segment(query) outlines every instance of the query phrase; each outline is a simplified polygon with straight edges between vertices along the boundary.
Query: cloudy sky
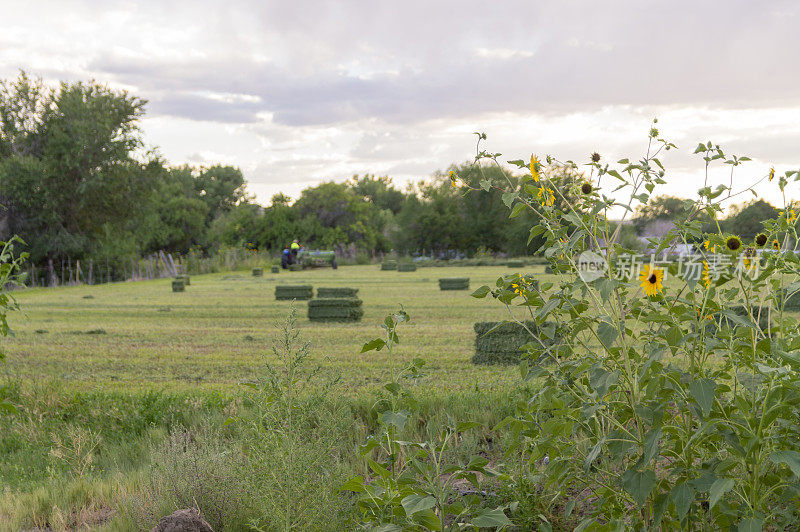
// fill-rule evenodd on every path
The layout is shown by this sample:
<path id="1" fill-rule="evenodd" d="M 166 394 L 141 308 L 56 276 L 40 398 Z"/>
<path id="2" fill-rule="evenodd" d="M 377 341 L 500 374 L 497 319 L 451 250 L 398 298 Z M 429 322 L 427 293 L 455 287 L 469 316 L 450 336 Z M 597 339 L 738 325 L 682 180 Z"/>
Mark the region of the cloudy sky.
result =
<path id="1" fill-rule="evenodd" d="M 800 3 L 793 1 L 521 1 L 517 2 L 427 1 L 304 1 L 60 1 L 0 2 L 0 78 L 14 77 L 21 68 L 48 81 L 96 79 L 149 100 L 143 127 L 146 141 L 174 163 L 239 165 L 245 174 L 249 189 L 264 204 L 279 190 L 296 197 L 307 185 L 369 172 L 389 176 L 402 185 L 471 158 L 474 152 L 473 130 L 488 133 L 488 148 L 512 159 L 548 153 L 563 159 L 585 160 L 596 149 L 607 161 L 642 154 L 651 118 L 658 116 L 661 134 L 683 149 L 662 159 L 670 171 L 664 193 L 692 195 L 702 178 L 702 162 L 690 154 L 699 141 L 713 140 L 729 152 L 754 158 L 735 178 L 740 187 L 764 175 L 772 164 L 780 171 L 800 168 Z M 728 180 L 727 168 L 711 175 L 715 181 Z M 781 201 L 775 191 L 759 190 L 776 204 Z"/>

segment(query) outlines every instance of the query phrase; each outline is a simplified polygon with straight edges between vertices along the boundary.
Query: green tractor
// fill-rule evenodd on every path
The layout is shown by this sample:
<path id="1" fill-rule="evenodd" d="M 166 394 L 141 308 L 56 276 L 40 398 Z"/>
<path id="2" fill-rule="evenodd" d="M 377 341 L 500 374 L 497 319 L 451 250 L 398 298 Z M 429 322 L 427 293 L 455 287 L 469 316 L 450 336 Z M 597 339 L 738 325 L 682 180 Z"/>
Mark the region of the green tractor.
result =
<path id="1" fill-rule="evenodd" d="M 317 250 L 313 251 L 305 250 L 300 250 L 297 254 L 295 263 L 303 269 L 319 267 L 332 267 L 333 269 L 337 269 L 338 265 L 334 251 L 323 251 Z"/>

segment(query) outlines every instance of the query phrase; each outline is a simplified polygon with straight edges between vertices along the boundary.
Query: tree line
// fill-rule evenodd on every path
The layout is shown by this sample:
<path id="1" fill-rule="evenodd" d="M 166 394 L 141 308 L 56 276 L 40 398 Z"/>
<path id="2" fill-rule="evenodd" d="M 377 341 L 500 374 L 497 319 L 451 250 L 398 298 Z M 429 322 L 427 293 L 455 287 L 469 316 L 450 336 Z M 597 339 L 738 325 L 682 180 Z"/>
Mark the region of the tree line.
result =
<path id="1" fill-rule="evenodd" d="M 145 147 L 140 126 L 147 102 L 123 90 L 113 90 L 98 82 L 64 82 L 53 88 L 23 72 L 13 79 L 0 82 L 0 239 L 18 235 L 25 241 L 31 265 L 49 272 L 65 261 L 94 261 L 112 266 L 131 256 L 142 256 L 162 251 L 179 254 L 192 252 L 207 254 L 224 247 L 244 247 L 277 254 L 295 237 L 309 247 L 324 249 L 345 246 L 367 253 L 395 251 L 400 254 L 423 252 L 440 256 L 497 253 L 515 256 L 534 253 L 541 243 L 536 237 L 529 241 L 529 229 L 539 222 L 529 210 L 512 220 L 501 196 L 481 189 L 480 182 L 507 180 L 512 188 L 517 180 L 498 167 L 462 163 L 400 189 L 386 176 L 358 175 L 343 183 L 327 182 L 305 189 L 295 201 L 279 193 L 264 207 L 247 193 L 245 179 L 239 168 L 221 164 L 205 167 L 169 164 L 156 150 Z M 680 216 L 682 199 L 662 198 L 637 213 L 630 231 L 646 233 L 650 222 Z M 755 227 L 774 208 L 761 201 L 733 211 L 727 222 L 736 227 Z M 451 170 L 464 186 L 454 187 L 448 174 Z"/>

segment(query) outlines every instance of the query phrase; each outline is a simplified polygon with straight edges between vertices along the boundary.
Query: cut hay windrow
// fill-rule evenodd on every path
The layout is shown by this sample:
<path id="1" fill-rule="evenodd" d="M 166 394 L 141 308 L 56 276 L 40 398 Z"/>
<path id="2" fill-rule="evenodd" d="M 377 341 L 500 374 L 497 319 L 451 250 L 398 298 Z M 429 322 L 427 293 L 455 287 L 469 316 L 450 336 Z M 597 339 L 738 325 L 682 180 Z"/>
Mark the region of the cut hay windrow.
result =
<path id="1" fill-rule="evenodd" d="M 185 291 L 185 285 L 182 279 L 174 279 L 172 282 L 172 291 L 175 292 L 181 292 Z"/>
<path id="2" fill-rule="evenodd" d="M 415 264 L 411 263 L 399 263 L 397 266 L 397 271 L 402 272 L 412 272 L 416 271 L 417 268 Z"/>
<path id="3" fill-rule="evenodd" d="M 295 264 L 290 264 L 288 268 L 291 271 L 299 271 L 303 270 L 303 266 L 301 264 L 293 263 Z"/>
<path id="4" fill-rule="evenodd" d="M 507 267 L 514 268 L 521 268 L 525 266 L 525 262 L 517 260 L 507 261 Z"/>
<path id="5" fill-rule="evenodd" d="M 325 287 L 321 287 L 317 289 L 317 298 L 355 298 L 358 292 L 358 288 L 338 287 L 333 288 Z"/>
<path id="6" fill-rule="evenodd" d="M 253 268 L 252 271 L 252 276 L 256 277 L 260 277 L 263 276 L 263 269 L 261 268 Z"/>
<path id="7" fill-rule="evenodd" d="M 440 290 L 468 290 L 470 285 L 470 279 L 467 277 L 456 277 L 452 278 L 439 278 L 439 284 Z"/>
<path id="8" fill-rule="evenodd" d="M 308 301 L 308 316 L 310 321 L 358 321 L 363 317 L 362 300 L 355 298 L 319 298 Z"/>
<path id="9" fill-rule="evenodd" d="M 398 264 L 396 260 L 390 259 L 386 259 L 388 260 L 383 261 L 381 265 L 381 269 L 382 271 L 386 271 L 397 270 L 398 266 Z"/>
<path id="10" fill-rule="evenodd" d="M 275 300 L 290 300 L 294 299 L 299 300 L 310 300 L 313 296 L 313 287 L 310 285 L 283 285 L 275 287 Z"/>
<path id="11" fill-rule="evenodd" d="M 523 327 L 519 324 L 511 322 L 502 324 L 498 326 L 498 322 L 481 322 L 473 324 L 476 335 L 475 344 L 475 353 L 471 360 L 475 364 L 515 364 L 520 362 L 522 354 L 521 347 L 527 344 L 537 342 L 535 338 Z M 540 338 L 545 339 L 536 323 L 532 321 L 526 321 L 525 324 L 531 332 Z M 552 340 L 546 339 L 545 344 L 553 344 Z"/>

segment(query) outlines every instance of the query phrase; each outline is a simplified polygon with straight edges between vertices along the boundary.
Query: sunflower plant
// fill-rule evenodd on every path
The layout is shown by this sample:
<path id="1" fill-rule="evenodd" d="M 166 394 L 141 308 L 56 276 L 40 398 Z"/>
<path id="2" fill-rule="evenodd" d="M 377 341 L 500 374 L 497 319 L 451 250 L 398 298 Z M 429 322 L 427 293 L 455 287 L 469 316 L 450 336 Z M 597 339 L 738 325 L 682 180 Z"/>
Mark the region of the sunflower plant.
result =
<path id="1" fill-rule="evenodd" d="M 8 336 L 10 329 L 7 320 L 8 313 L 20 309 L 11 291 L 15 286 L 24 282 L 26 276 L 21 270 L 23 263 L 28 258 L 28 253 L 15 254 L 14 244 L 25 244 L 19 237 L 15 236 L 4 242 L 0 241 L 0 337 Z M 0 387 L 0 413 L 15 413 L 15 408 L 11 403 L 4 399 L 5 393 L 5 387 Z M 0 350 L 0 363 L 4 360 L 5 356 L 2 350 Z"/>
<path id="2" fill-rule="evenodd" d="M 763 221 L 763 231 L 752 243 L 722 230 L 718 220 L 730 202 L 762 181 L 776 184 L 785 199 L 800 173 L 791 171 L 775 179 L 774 170 L 741 189 L 733 189 L 734 175 L 749 158 L 727 155 L 721 147 L 708 141 L 694 151 L 704 162 L 707 177 L 695 200 L 686 200 L 688 208 L 663 238 L 648 240 L 646 250 L 625 248 L 619 233 L 636 207 L 645 206 L 669 176 L 660 158 L 677 146 L 661 137 L 654 120 L 643 156 L 607 163 L 595 152 L 584 165 L 543 155 L 509 162 L 525 175 L 520 182 L 484 182 L 481 187 L 501 192 L 512 217 L 533 209 L 541 221 L 529 233 L 547 238 L 543 251 L 554 273 L 520 289 L 518 278 L 500 278 L 494 287 L 482 286 L 472 295 L 493 298 L 507 307 L 509 322 L 551 324 L 559 340 L 547 339 L 548 326 L 532 330 L 521 366 L 522 377 L 537 389 L 498 429 L 511 429 L 511 452 L 523 452 L 525 467 L 518 485 L 537 486 L 544 510 L 537 518 L 542 529 L 565 520 L 581 530 L 661 529 L 748 530 L 795 528 L 800 524 L 800 342 L 798 315 L 787 310 L 800 289 L 796 221 L 790 201 L 776 219 Z M 731 184 L 709 185 L 709 169 L 716 164 L 730 165 Z M 500 164 L 499 155 L 481 149 L 486 135 L 479 135 L 475 164 Z M 688 256 L 677 257 L 678 248 L 691 250 Z"/>

